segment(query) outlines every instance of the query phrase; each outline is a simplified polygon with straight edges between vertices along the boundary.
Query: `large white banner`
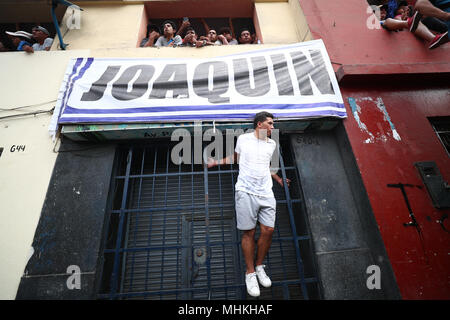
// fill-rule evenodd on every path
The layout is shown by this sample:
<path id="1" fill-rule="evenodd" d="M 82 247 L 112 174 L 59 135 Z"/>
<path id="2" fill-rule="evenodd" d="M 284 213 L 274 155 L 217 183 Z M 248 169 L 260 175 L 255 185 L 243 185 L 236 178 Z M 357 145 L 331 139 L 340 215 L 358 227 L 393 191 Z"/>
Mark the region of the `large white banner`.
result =
<path id="1" fill-rule="evenodd" d="M 159 122 L 196 121 L 203 120 L 230 121 L 251 119 L 255 113 L 263 110 L 273 113 L 277 120 L 317 117 L 333 117 L 346 118 L 346 112 L 336 78 L 328 54 L 321 39 L 307 42 L 216 58 L 202 59 L 187 59 L 182 57 L 174 59 L 136 58 L 82 58 L 74 59 L 69 63 L 60 92 L 53 124 L 103 123 Z"/>

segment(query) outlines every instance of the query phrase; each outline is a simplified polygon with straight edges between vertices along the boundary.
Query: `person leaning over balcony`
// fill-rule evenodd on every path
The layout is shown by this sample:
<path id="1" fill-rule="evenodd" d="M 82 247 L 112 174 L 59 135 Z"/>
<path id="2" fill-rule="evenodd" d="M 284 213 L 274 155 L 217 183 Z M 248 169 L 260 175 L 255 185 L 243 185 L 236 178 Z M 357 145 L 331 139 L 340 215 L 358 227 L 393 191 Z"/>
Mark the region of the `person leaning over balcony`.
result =
<path id="1" fill-rule="evenodd" d="M 169 20 L 165 20 L 162 26 L 163 32 L 163 36 L 159 37 L 155 44 L 156 47 L 165 47 L 170 46 L 168 47 L 178 46 L 182 44 L 182 39 L 180 35 L 176 35 L 176 25 L 173 21 Z"/>
<path id="2" fill-rule="evenodd" d="M 395 15 L 394 19 L 401 20 L 406 20 L 410 17 L 409 12 L 409 7 L 406 1 L 401 1 L 396 11 L 395 10 L 396 17 Z"/>
<path id="3" fill-rule="evenodd" d="M 186 28 L 186 35 L 183 40 L 181 46 L 195 47 L 199 48 L 205 46 L 206 44 L 206 40 L 198 40 L 197 38 L 197 34 L 194 28 L 190 26 Z"/>
<path id="4" fill-rule="evenodd" d="M 415 9 L 421 14 L 426 16 L 433 17 L 437 18 L 445 22 L 447 26 L 447 30 L 436 42 L 435 47 L 450 41 L 450 0 L 417 0 L 415 5 Z"/>
<path id="5" fill-rule="evenodd" d="M 389 31 L 396 31 L 400 30 L 407 29 L 416 36 L 429 42 L 429 49 L 434 49 L 443 44 L 440 39 L 447 36 L 444 34 L 440 34 L 436 35 L 431 32 L 421 21 L 422 16 L 418 11 L 411 17 L 407 18 L 407 20 L 400 20 L 389 18 L 387 18 L 386 7 L 382 6 L 380 9 L 380 22 L 383 28 Z"/>
<path id="6" fill-rule="evenodd" d="M 49 31 L 45 28 L 41 26 L 37 26 L 32 29 L 32 37 L 37 42 L 33 44 L 32 47 L 34 51 L 49 51 L 53 42 L 53 38 L 50 37 L 50 35 Z"/>
<path id="7" fill-rule="evenodd" d="M 12 42 L 16 48 L 16 51 L 25 51 L 29 53 L 33 53 L 34 51 L 32 47 L 32 34 L 29 33 L 24 31 L 19 31 L 15 32 L 5 31 L 6 34 L 10 37 Z"/>
<path id="8" fill-rule="evenodd" d="M 150 47 L 154 46 L 155 42 L 160 36 L 160 31 L 157 25 L 153 24 L 148 24 L 146 38 L 142 39 L 140 46 L 141 47 Z"/>
<path id="9" fill-rule="evenodd" d="M 231 31 L 229 27 L 224 27 L 219 30 L 219 35 L 218 37 L 220 41 L 221 41 L 223 45 L 238 45 L 238 41 L 237 40 L 233 38 Z M 226 41 L 226 42 L 221 38 L 224 37 Z"/>
<path id="10" fill-rule="evenodd" d="M 210 29 L 208 28 L 206 36 L 201 36 L 200 39 L 202 41 L 206 41 L 205 44 L 206 45 L 210 46 L 211 45 L 220 45 L 223 43 L 218 40 L 218 38 L 217 33 L 215 29 Z"/>
<path id="11" fill-rule="evenodd" d="M 242 28 L 239 34 L 239 44 L 253 44 L 253 40 L 249 29 L 247 28 Z"/>

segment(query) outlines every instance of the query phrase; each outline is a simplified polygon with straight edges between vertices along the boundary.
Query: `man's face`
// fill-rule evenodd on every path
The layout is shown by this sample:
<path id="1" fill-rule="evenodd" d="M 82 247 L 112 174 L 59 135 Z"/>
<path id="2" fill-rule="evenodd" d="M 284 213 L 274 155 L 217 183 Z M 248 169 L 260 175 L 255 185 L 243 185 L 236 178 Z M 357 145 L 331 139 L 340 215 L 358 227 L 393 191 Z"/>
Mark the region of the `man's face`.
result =
<path id="1" fill-rule="evenodd" d="M 403 6 L 401 7 L 403 11 L 403 12 L 402 16 L 406 18 L 409 14 L 409 7 L 407 6 Z"/>
<path id="2" fill-rule="evenodd" d="M 171 24 L 170 23 L 166 23 L 165 25 L 164 23 L 164 35 L 172 35 L 174 34 L 174 30 Z"/>
<path id="3" fill-rule="evenodd" d="M 186 37 L 188 37 L 192 39 L 197 39 L 197 36 L 194 30 L 188 30 L 186 33 Z"/>
<path id="4" fill-rule="evenodd" d="M 386 8 L 385 10 L 384 8 L 380 10 L 380 20 L 386 20 L 387 14 Z"/>
<path id="5" fill-rule="evenodd" d="M 274 129 L 274 123 L 273 118 L 267 117 L 265 121 L 263 122 L 258 122 L 258 129 L 263 132 L 265 132 L 267 133 L 267 137 L 270 137 L 273 129 Z"/>
<path id="6" fill-rule="evenodd" d="M 240 38 L 240 42 L 243 44 L 250 44 L 252 41 L 251 35 L 249 31 L 248 32 L 247 30 L 242 32 Z"/>
<path id="7" fill-rule="evenodd" d="M 47 36 L 43 31 L 35 29 L 33 29 L 32 32 L 32 37 L 36 40 L 38 41 L 42 39 L 45 39 Z"/>
<path id="8" fill-rule="evenodd" d="M 20 43 L 22 40 L 18 37 L 12 36 L 10 37 L 13 44 L 17 47 Z"/>
<path id="9" fill-rule="evenodd" d="M 232 36 L 231 33 L 224 32 L 224 33 L 221 34 L 227 39 L 227 41 L 231 42 L 230 41 L 232 40 Z"/>
<path id="10" fill-rule="evenodd" d="M 211 42 L 215 42 L 217 39 L 217 34 L 216 30 L 212 29 L 208 32 L 208 38 L 209 38 Z"/>

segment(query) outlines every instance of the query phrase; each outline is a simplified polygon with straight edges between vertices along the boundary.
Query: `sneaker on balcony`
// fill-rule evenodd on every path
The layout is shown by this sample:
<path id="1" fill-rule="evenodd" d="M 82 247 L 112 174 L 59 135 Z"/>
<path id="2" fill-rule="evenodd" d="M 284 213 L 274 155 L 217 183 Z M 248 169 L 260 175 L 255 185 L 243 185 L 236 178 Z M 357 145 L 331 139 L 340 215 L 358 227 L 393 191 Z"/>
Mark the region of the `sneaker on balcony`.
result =
<path id="1" fill-rule="evenodd" d="M 260 296 L 260 291 L 257 279 L 256 278 L 256 274 L 255 272 L 248 274 L 246 274 L 245 279 L 248 294 L 251 296 L 256 297 Z"/>
<path id="2" fill-rule="evenodd" d="M 415 32 L 415 31 L 417 28 L 420 21 L 421 21 L 422 15 L 419 11 L 416 11 L 414 15 L 411 17 L 407 19 L 408 27 L 410 31 L 411 32 Z"/>
<path id="3" fill-rule="evenodd" d="M 449 42 L 448 31 L 444 33 L 436 35 L 435 37 L 430 44 L 429 49 L 434 49 L 445 43 Z"/>
<path id="4" fill-rule="evenodd" d="M 261 285 L 267 288 L 271 286 L 272 283 L 270 279 L 265 272 L 264 267 L 266 266 L 264 265 L 258 265 L 260 266 L 256 266 L 256 274 Z"/>

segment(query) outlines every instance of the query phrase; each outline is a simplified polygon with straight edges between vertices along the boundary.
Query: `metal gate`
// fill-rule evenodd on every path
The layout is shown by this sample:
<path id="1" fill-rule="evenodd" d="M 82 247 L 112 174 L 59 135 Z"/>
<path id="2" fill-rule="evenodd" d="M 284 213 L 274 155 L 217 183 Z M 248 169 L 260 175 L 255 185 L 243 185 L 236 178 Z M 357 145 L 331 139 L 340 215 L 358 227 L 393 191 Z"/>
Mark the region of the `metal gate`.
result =
<path id="1" fill-rule="evenodd" d="M 114 176 L 111 206 L 109 210 L 103 258 L 103 270 L 98 298 L 103 299 L 247 299 L 244 277 L 245 265 L 240 244 L 241 232 L 236 229 L 234 206 L 234 187 L 238 173 L 237 165 L 223 166 L 209 170 L 201 165 L 188 164 L 174 165 L 170 159 L 172 145 L 162 142 L 147 146 L 126 146 L 120 150 Z M 271 289 L 261 288 L 261 299 L 307 299 L 320 297 L 309 233 L 301 196 L 301 189 L 289 140 L 281 140 L 281 169 L 279 174 L 292 180 L 290 189 L 274 185 L 274 191 L 277 202 L 277 216 L 272 245 L 264 263 L 273 283 Z"/>

